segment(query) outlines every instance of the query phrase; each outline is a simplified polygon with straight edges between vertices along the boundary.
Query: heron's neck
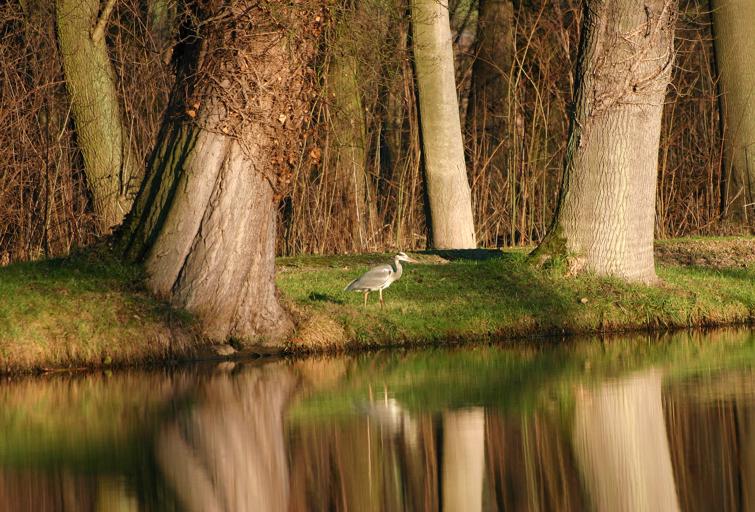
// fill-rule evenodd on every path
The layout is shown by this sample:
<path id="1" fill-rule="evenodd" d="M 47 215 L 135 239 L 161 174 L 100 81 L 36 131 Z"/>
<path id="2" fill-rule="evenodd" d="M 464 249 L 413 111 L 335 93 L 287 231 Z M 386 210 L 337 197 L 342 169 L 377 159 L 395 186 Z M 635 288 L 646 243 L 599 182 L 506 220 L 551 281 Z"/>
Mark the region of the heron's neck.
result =
<path id="1" fill-rule="evenodd" d="M 394 258 L 394 268 L 395 266 L 394 280 L 396 280 L 400 278 L 402 274 L 403 269 L 400 261 L 398 258 Z"/>

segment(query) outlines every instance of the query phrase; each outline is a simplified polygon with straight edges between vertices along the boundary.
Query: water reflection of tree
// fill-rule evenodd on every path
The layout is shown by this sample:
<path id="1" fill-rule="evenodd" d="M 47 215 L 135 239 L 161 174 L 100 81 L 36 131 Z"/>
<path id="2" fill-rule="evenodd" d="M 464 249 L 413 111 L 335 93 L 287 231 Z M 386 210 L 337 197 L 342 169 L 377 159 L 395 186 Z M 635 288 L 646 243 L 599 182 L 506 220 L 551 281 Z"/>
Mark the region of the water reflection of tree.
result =
<path id="1" fill-rule="evenodd" d="M 186 510 L 207 512 L 218 511 L 241 512 L 262 510 L 271 511 L 287 510 L 289 499 L 289 481 L 283 416 L 295 384 L 295 376 L 282 365 L 267 365 L 240 372 L 236 375 L 220 374 L 208 380 L 197 393 L 198 404 L 195 408 L 165 425 L 158 434 L 156 446 L 158 463 L 166 480 Z"/>
<path id="2" fill-rule="evenodd" d="M 292 501 L 290 510 L 336 511 L 355 511 L 438 510 L 438 461 L 437 432 L 439 427 L 432 417 L 426 416 L 414 420 L 411 432 L 405 429 L 406 422 L 381 421 L 374 416 L 362 415 L 334 423 L 312 423 L 300 426 L 291 440 L 292 482 Z"/>
<path id="3" fill-rule="evenodd" d="M 555 415 L 546 411 L 523 415 L 505 415 L 488 412 L 486 430 L 486 451 L 487 479 L 491 488 L 491 510 L 500 511 L 514 510 L 519 511 L 581 511 L 586 509 L 581 490 L 581 485 L 570 443 Z"/>
<path id="4" fill-rule="evenodd" d="M 585 388 L 576 397 L 573 436 L 574 448 L 586 490 L 596 511 L 627 512 L 656 510 L 672 512 L 679 509 L 661 399 L 661 375 L 659 371 L 650 370 L 613 381 L 607 381 L 593 388 Z"/>
<path id="5" fill-rule="evenodd" d="M 669 389 L 665 396 L 665 413 L 671 447 L 673 465 L 682 508 L 688 511 L 728 510 L 755 511 L 755 396 L 755 374 L 748 372 L 697 379 Z"/>
<path id="6" fill-rule="evenodd" d="M 460 410 L 448 410 L 438 415 L 416 413 L 412 420 L 415 428 L 410 431 L 405 428 L 406 422 L 394 422 L 399 428 L 391 428 L 369 416 L 346 418 L 336 423 L 312 422 L 297 425 L 291 443 L 291 474 L 292 498 L 290 510 L 341 511 L 364 511 L 505 510 L 584 510 L 579 481 L 568 439 L 562 435 L 561 426 L 554 415 L 506 416 L 497 411 L 475 408 Z"/>

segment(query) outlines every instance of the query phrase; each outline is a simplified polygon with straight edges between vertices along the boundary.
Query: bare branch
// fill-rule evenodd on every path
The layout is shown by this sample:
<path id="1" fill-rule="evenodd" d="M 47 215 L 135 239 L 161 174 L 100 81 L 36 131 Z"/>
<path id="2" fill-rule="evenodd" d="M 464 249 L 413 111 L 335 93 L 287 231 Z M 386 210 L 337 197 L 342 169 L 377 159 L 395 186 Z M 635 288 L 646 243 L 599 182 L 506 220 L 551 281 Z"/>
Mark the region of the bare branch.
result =
<path id="1" fill-rule="evenodd" d="M 105 29 L 109 18 L 112 11 L 117 1 L 118 0 L 108 0 L 101 13 L 97 22 L 92 31 L 91 35 L 91 39 L 95 42 L 99 42 L 104 36 Z"/>

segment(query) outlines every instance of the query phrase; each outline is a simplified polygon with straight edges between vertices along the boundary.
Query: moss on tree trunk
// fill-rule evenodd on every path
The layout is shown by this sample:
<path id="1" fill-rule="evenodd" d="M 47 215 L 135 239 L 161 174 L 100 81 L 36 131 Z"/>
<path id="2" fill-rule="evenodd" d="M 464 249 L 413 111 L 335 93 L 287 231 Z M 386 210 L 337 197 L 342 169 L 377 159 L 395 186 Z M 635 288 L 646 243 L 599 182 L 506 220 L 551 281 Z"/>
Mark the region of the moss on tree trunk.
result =
<path id="1" fill-rule="evenodd" d="M 137 160 L 129 139 L 125 136 L 116 88 L 114 71 L 109 57 L 104 34 L 94 30 L 97 25 L 100 8 L 100 0 L 57 0 L 56 9 L 58 40 L 68 89 L 70 96 L 78 143 L 83 155 L 88 186 L 91 193 L 99 231 L 104 234 L 121 223 L 131 204 L 130 187 L 139 174 L 140 164 Z"/>
<path id="2" fill-rule="evenodd" d="M 230 338 L 260 344 L 277 344 L 287 335 L 293 325 L 279 303 L 274 280 L 274 260 L 276 205 L 290 177 L 290 162 L 295 162 L 302 150 L 299 134 L 304 118 L 309 114 L 311 61 L 315 53 L 321 15 L 319 1 L 287 5 L 272 2 L 219 2 L 187 13 L 178 53 L 179 75 L 148 174 L 120 240 L 122 251 L 131 259 L 145 262 L 150 288 L 159 296 L 197 315 L 204 335 L 219 342 Z"/>
<path id="3" fill-rule="evenodd" d="M 674 1 L 654 0 L 642 4 L 627 0 L 592 0 L 587 3 L 578 62 L 575 110 L 572 117 L 563 180 L 554 225 L 535 254 L 541 256 L 560 255 L 569 257 L 573 271 L 586 270 L 603 275 L 615 275 L 632 281 L 651 282 L 656 280 L 653 252 L 657 167 L 662 111 L 673 60 L 673 33 L 675 6 Z"/>

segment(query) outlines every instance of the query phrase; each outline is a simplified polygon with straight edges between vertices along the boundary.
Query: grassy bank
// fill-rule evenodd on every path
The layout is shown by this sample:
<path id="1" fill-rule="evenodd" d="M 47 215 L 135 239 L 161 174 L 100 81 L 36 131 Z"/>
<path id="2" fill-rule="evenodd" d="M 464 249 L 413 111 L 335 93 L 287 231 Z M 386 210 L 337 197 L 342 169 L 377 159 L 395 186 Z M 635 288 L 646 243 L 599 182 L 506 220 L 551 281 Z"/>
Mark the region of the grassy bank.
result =
<path id="1" fill-rule="evenodd" d="M 406 265 L 404 277 L 385 292 L 386 308 L 380 309 L 375 293 L 364 309 L 361 294 L 342 292 L 343 286 L 374 264 L 390 261 L 390 255 L 314 256 L 278 259 L 278 282 L 283 299 L 297 320 L 298 328 L 288 345 L 290 351 L 427 343 L 563 334 L 719 325 L 752 322 L 755 317 L 755 239 L 686 239 L 658 243 L 660 285 L 653 287 L 626 284 L 616 279 L 597 278 L 593 276 L 566 277 L 561 265 L 538 269 L 530 265 L 523 250 L 420 253 L 414 255 L 421 263 Z M 190 357 L 202 343 L 192 332 L 191 318 L 151 298 L 143 288 L 141 271 L 102 255 L 87 255 L 67 259 L 0 267 L 0 370 L 122 364 Z"/>
<path id="2" fill-rule="evenodd" d="M 144 289 L 142 272 L 139 268 L 123 264 L 106 255 L 91 253 L 69 258 L 11 265 L 0 269 L 0 372 L 102 365 L 123 365 L 168 359 L 190 355 L 200 341 L 193 333 L 189 316 L 153 299 Z"/>
<path id="3" fill-rule="evenodd" d="M 362 307 L 362 294 L 342 292 L 344 285 L 376 263 L 387 261 L 390 256 L 304 257 L 279 260 L 279 286 L 294 310 L 300 313 L 300 330 L 290 344 L 294 350 L 325 345 L 388 345 L 507 338 L 535 335 L 571 334 L 721 325 L 752 322 L 755 313 L 755 239 L 687 239 L 659 243 L 658 274 L 662 282 L 657 286 L 630 285 L 617 279 L 589 276 L 565 277 L 562 265 L 539 269 L 529 264 L 524 251 L 466 251 L 416 255 L 421 264 L 405 265 L 404 276 L 385 292 L 386 306 L 381 310 L 374 293 L 367 308 Z"/>

